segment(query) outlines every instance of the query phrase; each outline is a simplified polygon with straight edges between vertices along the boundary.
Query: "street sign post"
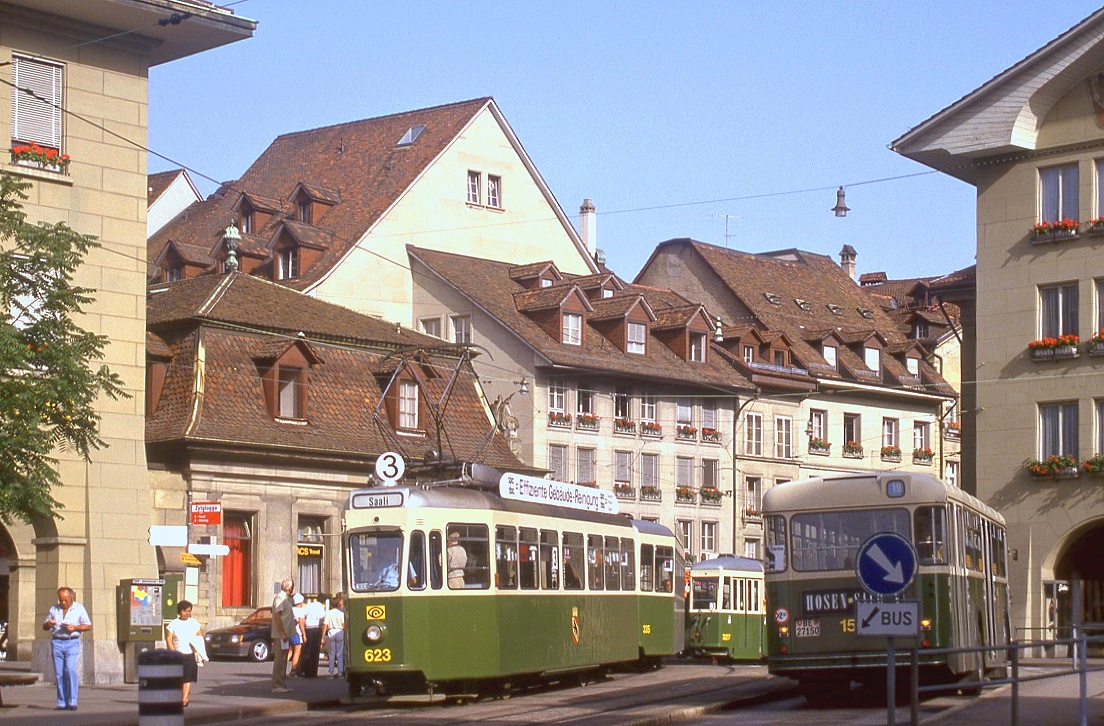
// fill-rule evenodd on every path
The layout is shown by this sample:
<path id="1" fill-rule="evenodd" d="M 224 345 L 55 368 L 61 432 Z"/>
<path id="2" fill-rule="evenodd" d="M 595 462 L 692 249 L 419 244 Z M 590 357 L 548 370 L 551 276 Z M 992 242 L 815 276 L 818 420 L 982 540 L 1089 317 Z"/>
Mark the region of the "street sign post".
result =
<path id="1" fill-rule="evenodd" d="M 919 633 L 919 608 L 918 601 L 885 602 L 869 602 L 857 601 L 855 605 L 856 609 L 856 631 L 858 636 L 900 637 L 916 637 Z"/>
<path id="2" fill-rule="evenodd" d="M 222 504 L 218 501 L 195 501 L 190 504 L 191 520 L 191 524 L 196 525 L 216 525 L 221 524 Z"/>
<path id="3" fill-rule="evenodd" d="M 911 583 L 917 571 L 917 556 L 912 544 L 909 540 L 894 532 L 881 532 L 871 536 L 860 546 L 856 559 L 856 573 L 862 587 L 870 594 L 883 597 L 892 597 L 902 593 Z"/>
<path id="4" fill-rule="evenodd" d="M 168 547 L 173 546 L 182 547 L 187 545 L 188 537 L 187 525 L 168 526 L 162 525 L 151 525 L 149 528 L 149 536 L 148 541 L 150 545 Z"/>

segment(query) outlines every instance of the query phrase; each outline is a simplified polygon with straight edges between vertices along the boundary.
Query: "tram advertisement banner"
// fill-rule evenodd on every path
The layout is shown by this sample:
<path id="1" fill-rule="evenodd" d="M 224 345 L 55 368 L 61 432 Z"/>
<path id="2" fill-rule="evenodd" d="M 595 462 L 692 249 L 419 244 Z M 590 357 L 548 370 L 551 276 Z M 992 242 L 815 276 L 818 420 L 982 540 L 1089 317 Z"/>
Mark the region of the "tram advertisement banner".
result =
<path id="1" fill-rule="evenodd" d="M 600 513 L 617 514 L 619 510 L 617 501 L 612 492 L 589 487 L 543 479 L 512 473 L 506 473 L 500 478 L 499 493 L 503 498 L 547 504 Z"/>

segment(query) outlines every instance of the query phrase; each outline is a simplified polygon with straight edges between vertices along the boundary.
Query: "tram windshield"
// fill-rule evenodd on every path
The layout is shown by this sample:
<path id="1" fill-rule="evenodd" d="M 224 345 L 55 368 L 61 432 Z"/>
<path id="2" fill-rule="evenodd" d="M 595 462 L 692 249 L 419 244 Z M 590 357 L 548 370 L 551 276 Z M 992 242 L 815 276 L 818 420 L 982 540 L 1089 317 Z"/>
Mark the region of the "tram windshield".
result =
<path id="1" fill-rule="evenodd" d="M 717 595 L 719 583 L 719 577 L 714 577 L 692 576 L 692 593 L 691 608 L 695 610 L 715 610 L 717 606 Z"/>
<path id="2" fill-rule="evenodd" d="M 894 532 L 911 540 L 909 512 L 903 508 L 857 511 L 829 511 L 795 514 L 791 520 L 792 563 L 795 570 L 807 572 L 853 569 L 858 548 L 873 534 L 881 532 Z"/>
<path id="3" fill-rule="evenodd" d="M 399 532 L 384 532 L 354 533 L 349 538 L 349 555 L 351 566 L 351 586 L 353 591 L 364 592 L 396 591 L 401 581 L 399 576 L 403 543 L 403 535 Z"/>

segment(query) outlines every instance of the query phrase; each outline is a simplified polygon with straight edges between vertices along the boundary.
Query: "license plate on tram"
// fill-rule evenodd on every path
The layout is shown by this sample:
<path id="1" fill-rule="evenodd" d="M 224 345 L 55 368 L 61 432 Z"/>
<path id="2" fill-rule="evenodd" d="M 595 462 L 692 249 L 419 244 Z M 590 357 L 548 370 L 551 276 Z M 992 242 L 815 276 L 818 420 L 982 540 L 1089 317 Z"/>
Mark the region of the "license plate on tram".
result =
<path id="1" fill-rule="evenodd" d="M 819 619 L 813 618 L 807 618 L 805 619 L 797 619 L 795 622 L 795 633 L 796 637 L 820 637 L 821 631 Z"/>

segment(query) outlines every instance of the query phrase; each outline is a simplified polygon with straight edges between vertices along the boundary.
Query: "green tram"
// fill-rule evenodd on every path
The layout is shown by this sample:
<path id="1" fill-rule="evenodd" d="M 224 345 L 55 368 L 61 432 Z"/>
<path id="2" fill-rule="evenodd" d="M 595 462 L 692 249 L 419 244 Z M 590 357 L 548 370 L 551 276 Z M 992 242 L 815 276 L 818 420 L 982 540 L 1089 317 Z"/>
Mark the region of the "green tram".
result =
<path id="1" fill-rule="evenodd" d="M 690 569 L 691 587 L 690 600 L 687 612 L 687 651 L 690 655 L 710 657 L 716 660 L 760 660 L 764 654 L 765 600 L 764 568 L 760 561 L 732 555 L 724 555 L 696 563 Z"/>
<path id="2" fill-rule="evenodd" d="M 915 578 L 898 599 L 919 602 L 921 681 L 928 683 L 973 682 L 1004 671 L 1009 631 L 1006 533 L 1003 516 L 976 498 L 927 474 L 883 472 L 829 476 L 779 484 L 765 493 L 763 503 L 768 624 L 768 665 L 770 673 L 797 679 L 810 700 L 829 698 L 846 690 L 852 680 L 875 687 L 885 686 L 887 639 L 856 635 L 855 599 L 874 599 L 859 586 L 855 562 L 856 551 L 873 534 L 892 531 L 912 542 L 918 556 Z M 924 655 L 923 649 L 994 646 L 992 651 L 946 655 Z M 898 647 L 913 648 L 913 639 L 898 639 Z"/>
<path id="3" fill-rule="evenodd" d="M 351 697 L 374 693 L 424 693 L 463 697 L 499 694 L 543 682 L 600 678 L 610 665 L 634 662 L 654 668 L 662 656 L 681 652 L 685 643 L 685 601 L 672 583 L 684 570 L 684 553 L 672 531 L 661 525 L 628 517 L 502 497 L 492 488 L 490 477 L 481 482 L 466 476 L 452 481 L 425 484 L 401 483 L 356 491 L 350 494 L 345 514 L 344 552 L 347 599 L 347 676 Z M 574 489 L 601 495 L 601 491 L 535 479 L 560 490 Z M 477 477 L 489 467 L 475 467 Z"/>

